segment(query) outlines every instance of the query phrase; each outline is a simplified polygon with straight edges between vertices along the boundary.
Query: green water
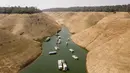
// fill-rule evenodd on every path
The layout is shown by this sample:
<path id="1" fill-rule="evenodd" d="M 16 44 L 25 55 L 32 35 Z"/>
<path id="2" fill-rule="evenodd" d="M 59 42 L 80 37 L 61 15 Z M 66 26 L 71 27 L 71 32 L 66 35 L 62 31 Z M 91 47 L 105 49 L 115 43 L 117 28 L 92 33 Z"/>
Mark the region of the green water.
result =
<path id="1" fill-rule="evenodd" d="M 54 50 L 54 46 L 56 45 L 56 37 L 55 35 L 50 38 L 52 39 L 48 42 L 44 42 L 43 45 L 43 52 L 41 56 L 30 65 L 22 70 L 21 71 L 20 73 L 66 73 L 58 70 L 57 60 L 61 59 L 65 59 L 67 63 L 69 69 L 70 70 L 65 72 L 68 73 L 87 73 L 86 70 L 86 57 L 87 51 L 75 44 L 70 40 L 68 43 L 68 48 L 66 45 L 67 38 L 70 38 L 70 34 L 71 35 L 68 30 L 67 28 L 63 27 L 61 31 L 60 30 L 59 34 L 61 37 L 61 44 L 59 45 L 60 49 L 56 55 L 48 55 L 48 51 L 49 52 Z M 75 52 L 73 54 L 78 56 L 79 58 L 79 60 L 75 60 L 72 58 L 72 54 L 69 50 L 70 48 L 74 49 Z"/>

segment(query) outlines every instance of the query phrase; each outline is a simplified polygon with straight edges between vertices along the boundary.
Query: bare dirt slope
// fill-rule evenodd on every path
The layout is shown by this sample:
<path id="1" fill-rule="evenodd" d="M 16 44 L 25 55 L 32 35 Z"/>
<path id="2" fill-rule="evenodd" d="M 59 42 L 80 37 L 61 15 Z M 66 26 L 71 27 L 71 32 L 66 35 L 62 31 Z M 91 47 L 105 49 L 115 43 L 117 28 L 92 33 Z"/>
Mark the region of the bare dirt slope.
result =
<path id="1" fill-rule="evenodd" d="M 46 13 L 48 14 L 57 20 L 60 20 L 57 22 L 62 23 L 68 27 L 68 29 L 69 29 L 71 33 L 76 33 L 81 32 L 81 31 L 86 29 L 94 25 L 103 18 L 108 15 L 112 14 L 113 13 L 101 12 L 54 12 L 50 13 Z"/>
<path id="2" fill-rule="evenodd" d="M 56 21 L 57 22 L 60 24 L 66 24 L 66 22 L 74 15 L 78 13 L 74 12 L 46 12 L 46 14 L 47 14 L 54 18 Z"/>
<path id="3" fill-rule="evenodd" d="M 95 25 L 83 31 L 72 36 L 73 41 L 79 45 L 85 48 L 90 51 L 87 56 L 87 64 L 86 62 L 88 72 L 91 73 L 130 73 L 130 57 L 129 53 L 130 49 L 129 50 L 130 44 L 130 15 L 127 13 L 115 13 L 117 14 L 113 14 L 106 17 L 101 20 Z"/>
<path id="4" fill-rule="evenodd" d="M 50 17 L 47 15 L 43 13 L 39 13 L 41 14 L 21 14 L 23 15 L 17 14 L 13 14 L 9 15 L 1 20 L 0 21 L 0 29 L 8 30 L 14 34 L 23 36 L 24 37 L 30 39 L 36 39 L 34 40 L 40 39 L 44 37 L 49 36 L 53 34 L 59 30 L 60 30 L 60 26 Z"/>
<path id="5" fill-rule="evenodd" d="M 33 41 L 36 40 L 40 40 L 45 37 L 48 36 L 50 36 L 54 34 L 59 30 L 60 30 L 60 26 L 50 17 L 47 15 L 43 13 L 39 13 L 41 14 L 12 14 L 8 15 L 0 14 L 0 73 L 18 73 L 18 71 L 24 67 L 29 63 L 30 63 L 38 57 L 41 53 L 41 48 L 42 46 L 40 42 Z"/>
<path id="6" fill-rule="evenodd" d="M 87 57 L 87 64 L 88 72 L 91 73 L 130 73 L 130 48 L 129 50 L 130 46 L 130 32 L 128 29 L 128 31 L 123 34 L 122 34 L 103 44 L 102 46 L 95 48 L 95 50 L 90 51 Z"/>
<path id="7" fill-rule="evenodd" d="M 65 24 L 69 29 L 71 33 L 76 33 L 81 32 L 81 31 L 86 29 L 94 25 L 100 20 L 109 14 L 104 12 L 99 13 L 98 11 L 98 13 L 94 12 L 89 13 L 91 12 L 80 12 L 70 18 L 66 24 Z"/>
<path id="8" fill-rule="evenodd" d="M 129 55 L 130 49 L 129 50 L 130 45 L 130 14 L 126 12 L 118 12 L 115 14 L 111 13 L 107 13 L 101 12 L 103 13 L 97 12 L 83 12 L 75 13 L 77 12 L 71 13 L 69 16 L 71 17 L 66 17 L 66 13 L 60 13 L 59 14 L 54 12 L 49 15 L 53 17 L 57 20 L 60 20 L 59 23 L 63 22 L 62 23 L 67 26 L 72 33 L 77 33 L 71 36 L 73 37 L 71 37 L 74 42 L 90 51 L 87 56 L 86 63 L 86 67 L 88 71 L 88 73 L 130 73 L 130 53 Z M 68 15 L 69 13 L 69 12 L 67 13 Z M 58 18 L 57 16 L 58 14 Z"/>
<path id="9" fill-rule="evenodd" d="M 4 18 L 10 14 L 0 14 L 0 20 Z"/>
<path id="10" fill-rule="evenodd" d="M 3 30 L 0 29 L 0 73 L 16 73 L 27 64 L 34 59 L 40 55 L 41 51 L 41 44 L 37 42 L 25 39 L 19 36 L 14 35 L 7 31 Z"/>

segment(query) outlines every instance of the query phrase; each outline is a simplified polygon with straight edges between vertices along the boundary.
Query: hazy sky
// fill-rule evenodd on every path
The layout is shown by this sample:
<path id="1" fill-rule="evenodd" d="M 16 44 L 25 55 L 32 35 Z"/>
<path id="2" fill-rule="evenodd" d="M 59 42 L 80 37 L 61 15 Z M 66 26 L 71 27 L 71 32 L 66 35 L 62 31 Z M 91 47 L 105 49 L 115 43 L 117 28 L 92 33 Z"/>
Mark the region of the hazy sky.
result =
<path id="1" fill-rule="evenodd" d="M 41 9 L 49 8 L 58 7 L 63 7 L 78 6 L 92 6 L 97 5 L 95 6 L 104 5 L 108 5 L 123 4 L 129 4 L 130 2 L 130 0 L 1 0 L 0 2 L 0 6 L 35 6 Z"/>

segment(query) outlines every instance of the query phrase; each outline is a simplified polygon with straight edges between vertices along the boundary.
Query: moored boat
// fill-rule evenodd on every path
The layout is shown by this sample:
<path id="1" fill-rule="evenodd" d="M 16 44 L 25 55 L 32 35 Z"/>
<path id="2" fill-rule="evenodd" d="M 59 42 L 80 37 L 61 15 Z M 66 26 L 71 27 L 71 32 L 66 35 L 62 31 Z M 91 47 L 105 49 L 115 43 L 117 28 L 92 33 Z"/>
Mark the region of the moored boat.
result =
<path id="1" fill-rule="evenodd" d="M 57 43 L 60 44 L 61 43 L 61 39 L 59 39 Z"/>
<path id="2" fill-rule="evenodd" d="M 68 46 L 68 42 L 66 42 L 66 46 Z"/>
<path id="3" fill-rule="evenodd" d="M 50 39 L 52 38 L 48 37 L 44 40 L 47 42 L 51 40 Z"/>
<path id="4" fill-rule="evenodd" d="M 54 50 L 59 50 L 59 47 L 57 46 L 53 47 L 56 49 Z"/>
<path id="5" fill-rule="evenodd" d="M 73 53 L 75 51 L 73 49 L 69 49 L 69 51 Z"/>
<path id="6" fill-rule="evenodd" d="M 72 57 L 76 60 L 80 59 L 75 55 L 72 55 Z"/>
<path id="7" fill-rule="evenodd" d="M 58 60 L 58 68 L 60 71 L 63 67 L 62 64 L 62 60 Z"/>
<path id="8" fill-rule="evenodd" d="M 58 69 L 63 71 L 67 71 L 68 69 L 68 68 L 67 64 L 65 60 L 58 60 Z"/>
<path id="9" fill-rule="evenodd" d="M 48 53 L 50 54 L 48 55 L 52 55 L 57 54 L 57 51 L 52 51 Z"/>
<path id="10" fill-rule="evenodd" d="M 64 61 L 63 66 L 63 71 L 67 71 L 68 69 L 67 65 Z"/>

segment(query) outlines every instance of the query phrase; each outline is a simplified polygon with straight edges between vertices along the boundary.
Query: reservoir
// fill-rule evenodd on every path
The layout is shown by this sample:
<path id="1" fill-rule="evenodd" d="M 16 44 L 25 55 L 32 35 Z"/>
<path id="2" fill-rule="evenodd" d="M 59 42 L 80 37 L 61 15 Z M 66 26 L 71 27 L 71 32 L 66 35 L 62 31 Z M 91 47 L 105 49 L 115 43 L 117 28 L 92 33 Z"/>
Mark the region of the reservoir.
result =
<path id="1" fill-rule="evenodd" d="M 68 46 L 66 46 L 67 39 L 70 38 L 71 34 L 66 27 L 63 27 L 61 31 L 60 30 L 59 34 L 61 37 L 61 44 L 59 46 L 60 49 L 56 52 L 58 53 L 54 55 L 51 55 L 47 54 L 51 51 L 55 51 L 55 48 L 54 47 L 56 46 L 57 36 L 53 35 L 51 38 L 51 40 L 47 42 L 43 42 L 42 48 L 43 46 L 43 48 L 41 56 L 39 57 L 32 63 L 28 66 L 22 70 L 21 71 L 20 73 L 66 73 L 59 70 L 58 69 L 57 61 L 60 59 L 62 59 L 66 60 L 69 70 L 65 72 L 68 73 L 87 73 L 86 70 L 86 58 L 87 50 L 84 50 L 86 49 L 80 47 L 74 43 L 73 43 L 71 39 L 68 42 Z M 79 60 L 74 60 L 76 59 L 72 58 L 72 55 L 74 55 L 78 56 Z M 74 53 L 71 53 L 69 50 L 71 47 L 74 51 Z"/>

